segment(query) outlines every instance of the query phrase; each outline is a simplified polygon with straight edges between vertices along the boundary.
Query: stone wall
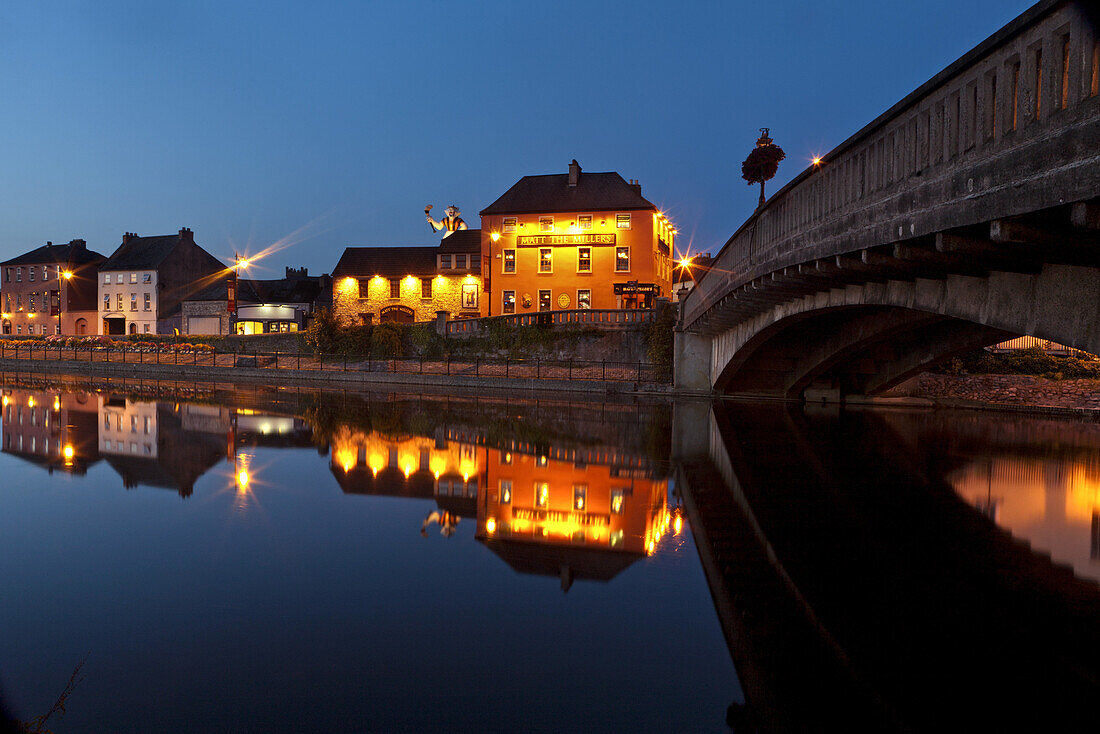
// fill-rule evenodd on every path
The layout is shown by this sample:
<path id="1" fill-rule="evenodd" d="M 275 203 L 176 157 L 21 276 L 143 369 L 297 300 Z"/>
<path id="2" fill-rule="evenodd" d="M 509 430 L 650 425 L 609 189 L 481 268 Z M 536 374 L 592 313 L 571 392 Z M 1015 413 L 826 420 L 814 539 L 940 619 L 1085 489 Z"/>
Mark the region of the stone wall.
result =
<path id="1" fill-rule="evenodd" d="M 333 301 L 334 312 L 342 325 L 360 324 L 360 314 L 372 314 L 374 324 L 379 322 L 381 310 L 389 306 L 402 306 L 412 310 L 415 321 L 434 321 L 437 311 L 446 311 L 455 319 L 461 312 L 473 316 L 479 315 L 479 308 L 467 309 L 462 308 L 462 285 L 472 285 L 477 287 L 478 300 L 476 305 L 480 307 L 485 296 L 481 278 L 476 275 L 450 276 L 440 275 L 432 278 L 432 297 L 428 299 L 421 298 L 422 286 L 420 277 L 409 276 L 400 280 L 400 298 L 390 298 L 390 279 L 380 277 L 366 278 L 343 278 L 334 284 Z"/>
<path id="2" fill-rule="evenodd" d="M 219 317 L 219 334 L 224 335 L 229 333 L 230 323 L 230 316 L 227 303 L 224 299 L 220 301 L 184 301 L 182 305 L 182 324 L 181 333 L 188 334 L 188 320 L 190 316 L 203 317 L 210 317 L 215 316 Z"/>

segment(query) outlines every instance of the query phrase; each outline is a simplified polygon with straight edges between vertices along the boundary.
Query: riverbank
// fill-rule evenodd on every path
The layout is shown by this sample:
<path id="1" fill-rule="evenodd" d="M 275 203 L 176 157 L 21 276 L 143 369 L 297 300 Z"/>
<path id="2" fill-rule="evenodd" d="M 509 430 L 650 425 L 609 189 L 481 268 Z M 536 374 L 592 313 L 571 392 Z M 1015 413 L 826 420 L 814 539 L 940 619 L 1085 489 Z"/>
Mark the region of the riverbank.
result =
<path id="1" fill-rule="evenodd" d="M 0 371 L 39 375 L 66 375 L 145 380 L 227 382 L 250 385 L 297 386 L 343 388 L 385 386 L 428 388 L 437 390 L 454 388 L 484 391 L 511 391 L 528 394 L 570 394 L 603 397 L 615 395 L 669 396 L 673 390 L 670 385 L 644 381 L 570 378 L 568 371 L 557 377 L 503 377 L 474 374 L 476 367 L 455 365 L 453 374 L 435 374 L 411 372 L 367 371 L 360 369 L 298 369 L 281 366 L 277 368 L 249 366 L 240 360 L 223 364 L 207 356 L 211 361 L 205 364 L 170 364 L 66 360 L 0 359 Z"/>
<path id="2" fill-rule="evenodd" d="M 910 385 L 909 396 L 931 401 L 936 405 L 951 407 L 1009 409 L 1057 413 L 1092 413 L 1100 416 L 1100 379 L 1071 379 L 1057 380 L 1038 376 L 986 374 L 974 375 L 949 375 L 925 373 L 916 378 L 915 384 Z"/>

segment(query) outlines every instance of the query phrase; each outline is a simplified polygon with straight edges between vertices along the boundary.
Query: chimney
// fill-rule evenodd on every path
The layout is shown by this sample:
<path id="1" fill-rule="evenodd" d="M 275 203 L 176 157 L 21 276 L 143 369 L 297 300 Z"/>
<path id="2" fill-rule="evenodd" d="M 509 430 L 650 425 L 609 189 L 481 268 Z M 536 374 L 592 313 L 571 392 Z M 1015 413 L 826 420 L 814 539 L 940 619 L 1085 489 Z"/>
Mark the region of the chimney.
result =
<path id="1" fill-rule="evenodd" d="M 74 239 L 69 242 L 70 250 L 70 257 L 76 253 L 83 253 L 86 249 L 86 242 L 82 239 Z"/>
<path id="2" fill-rule="evenodd" d="M 180 239 L 189 241 L 193 242 L 193 233 L 191 229 L 186 227 L 182 227 L 179 231 L 179 235 Z"/>
<path id="3" fill-rule="evenodd" d="M 640 182 L 632 178 L 629 183 L 630 186 L 640 197 L 641 193 L 641 189 Z"/>
<path id="4" fill-rule="evenodd" d="M 581 168 L 576 159 L 573 159 L 569 165 L 568 182 L 569 187 L 576 187 L 578 184 Z"/>
<path id="5" fill-rule="evenodd" d="M 123 236 L 122 244 L 125 245 L 129 243 L 133 239 L 137 237 L 137 233 L 126 232 Z"/>

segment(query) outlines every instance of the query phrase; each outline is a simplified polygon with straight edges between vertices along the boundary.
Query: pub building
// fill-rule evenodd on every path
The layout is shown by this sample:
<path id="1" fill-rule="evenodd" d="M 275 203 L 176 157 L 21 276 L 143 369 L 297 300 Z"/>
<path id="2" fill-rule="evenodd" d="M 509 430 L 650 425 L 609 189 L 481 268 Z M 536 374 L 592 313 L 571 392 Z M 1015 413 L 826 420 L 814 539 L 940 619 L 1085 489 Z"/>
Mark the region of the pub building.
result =
<path id="1" fill-rule="evenodd" d="M 488 315 L 571 309 L 618 309 L 653 308 L 656 298 L 671 294 L 675 229 L 664 214 L 641 194 L 640 183 L 623 179 L 617 172 L 584 173 L 575 159 L 564 174 L 524 176 L 482 212 L 481 246 L 485 262 L 491 264 L 486 276 Z"/>
<path id="2" fill-rule="evenodd" d="M 343 325 L 388 322 L 408 323 L 433 321 L 439 312 L 445 312 L 448 319 L 474 318 L 483 315 L 482 270 L 479 230 L 460 230 L 452 233 L 435 246 L 381 246 L 347 247 L 333 271 L 333 311 Z"/>

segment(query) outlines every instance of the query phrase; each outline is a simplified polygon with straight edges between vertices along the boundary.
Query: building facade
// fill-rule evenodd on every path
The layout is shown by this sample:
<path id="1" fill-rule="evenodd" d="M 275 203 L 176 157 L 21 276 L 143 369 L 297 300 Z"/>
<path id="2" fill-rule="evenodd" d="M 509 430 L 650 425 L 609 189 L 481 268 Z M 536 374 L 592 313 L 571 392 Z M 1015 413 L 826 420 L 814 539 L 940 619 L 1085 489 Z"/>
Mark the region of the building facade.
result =
<path id="1" fill-rule="evenodd" d="M 235 311 L 231 310 L 228 295 L 232 279 L 228 277 L 184 300 L 182 310 L 183 333 L 190 335 L 289 333 L 304 330 L 316 309 L 331 304 L 332 280 L 328 275 L 309 276 L 307 268 L 287 268 L 284 279 L 260 280 L 237 278 L 236 285 Z"/>
<path id="2" fill-rule="evenodd" d="M 98 280 L 100 333 L 109 335 L 182 333 L 182 303 L 184 299 L 208 287 L 228 272 L 222 263 L 196 244 L 191 229 L 183 228 L 175 235 L 144 237 L 131 233 L 125 233 L 121 246 L 100 266 Z"/>
<path id="3" fill-rule="evenodd" d="M 656 297 L 670 296 L 675 230 L 668 218 L 653 204 L 641 196 L 640 183 L 625 180 L 617 173 L 584 173 L 574 159 L 567 173 L 524 177 L 482 212 L 481 245 L 484 261 L 491 264 L 485 272 L 488 315 L 585 308 L 610 309 L 653 307 Z"/>
<path id="4" fill-rule="evenodd" d="M 485 314 L 484 284 L 482 280 L 481 235 L 479 230 L 454 231 L 437 246 L 425 247 L 348 247 L 333 272 L 333 310 L 344 325 L 389 322 L 413 323 L 433 320 L 440 311 L 446 312 L 451 319 L 476 317 Z"/>
<path id="5" fill-rule="evenodd" d="M 50 243 L 0 264 L 0 308 L 0 326 L 4 335 L 44 335 L 57 334 L 78 335 L 98 333 L 96 313 L 96 274 L 98 265 L 105 260 L 104 256 L 87 248 L 84 239 L 74 239 L 67 244 L 56 246 Z"/>

